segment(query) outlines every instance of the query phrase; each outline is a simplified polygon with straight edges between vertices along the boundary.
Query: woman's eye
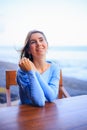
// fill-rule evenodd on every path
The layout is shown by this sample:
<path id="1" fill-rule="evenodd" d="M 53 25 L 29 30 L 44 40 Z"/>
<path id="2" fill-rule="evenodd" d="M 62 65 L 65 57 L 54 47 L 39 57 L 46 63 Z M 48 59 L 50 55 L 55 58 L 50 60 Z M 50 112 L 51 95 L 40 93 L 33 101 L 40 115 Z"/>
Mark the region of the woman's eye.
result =
<path id="1" fill-rule="evenodd" d="M 42 42 L 44 40 L 42 39 L 39 41 Z"/>
<path id="2" fill-rule="evenodd" d="M 35 44 L 36 42 L 35 41 L 31 41 L 31 44 Z"/>

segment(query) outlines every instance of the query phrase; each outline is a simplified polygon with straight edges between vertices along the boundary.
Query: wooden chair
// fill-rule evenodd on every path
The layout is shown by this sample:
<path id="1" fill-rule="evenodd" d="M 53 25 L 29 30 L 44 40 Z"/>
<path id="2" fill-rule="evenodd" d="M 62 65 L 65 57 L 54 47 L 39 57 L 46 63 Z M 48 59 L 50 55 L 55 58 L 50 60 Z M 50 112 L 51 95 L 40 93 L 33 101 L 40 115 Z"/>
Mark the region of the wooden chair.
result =
<path id="1" fill-rule="evenodd" d="M 12 85 L 16 85 L 17 87 L 16 76 L 16 70 L 9 70 L 7 71 L 6 72 L 6 96 L 7 102 L 7 106 L 11 106 L 11 101 L 10 88 Z M 70 96 L 66 90 L 63 86 L 62 72 L 62 69 L 60 72 L 60 77 L 59 88 L 59 92 L 58 97 L 59 99 L 65 97 L 65 98 L 70 97 Z"/>
<path id="2" fill-rule="evenodd" d="M 11 98 L 10 87 L 13 85 L 17 86 L 16 77 L 16 70 L 7 70 L 6 73 L 6 96 L 7 102 L 7 106 L 11 106 Z"/>
<path id="3" fill-rule="evenodd" d="M 67 92 L 63 85 L 63 81 L 62 70 L 60 70 L 60 75 L 59 88 L 59 92 L 58 97 L 59 99 L 63 98 L 67 98 L 70 97 L 69 93 Z"/>

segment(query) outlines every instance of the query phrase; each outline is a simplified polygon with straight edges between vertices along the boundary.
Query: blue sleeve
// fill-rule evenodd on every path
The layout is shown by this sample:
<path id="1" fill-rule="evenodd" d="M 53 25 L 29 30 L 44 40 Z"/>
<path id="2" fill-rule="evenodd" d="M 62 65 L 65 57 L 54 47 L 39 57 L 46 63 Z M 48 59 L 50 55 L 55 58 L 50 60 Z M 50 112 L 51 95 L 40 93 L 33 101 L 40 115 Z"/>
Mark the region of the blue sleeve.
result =
<path id="1" fill-rule="evenodd" d="M 45 96 L 48 101 L 51 102 L 55 99 L 57 98 L 59 89 L 59 84 L 60 72 L 60 68 L 58 66 L 54 66 L 56 67 L 53 67 L 50 71 L 51 76 L 48 82 L 48 84 L 45 80 L 47 79 L 43 78 L 37 71 L 37 77 L 41 87 L 43 89 L 44 93 Z"/>
<path id="2" fill-rule="evenodd" d="M 32 104 L 38 106 L 44 106 L 45 104 L 45 97 L 42 89 L 37 79 L 34 71 L 25 72 L 21 70 L 18 70 L 17 75 L 17 80 L 18 84 L 21 88 L 20 94 L 22 98 L 22 100 L 27 100 L 27 98 L 28 97 L 30 101 L 31 99 Z M 24 94 L 23 96 L 21 95 Z M 25 96 L 27 95 L 27 97 Z"/>

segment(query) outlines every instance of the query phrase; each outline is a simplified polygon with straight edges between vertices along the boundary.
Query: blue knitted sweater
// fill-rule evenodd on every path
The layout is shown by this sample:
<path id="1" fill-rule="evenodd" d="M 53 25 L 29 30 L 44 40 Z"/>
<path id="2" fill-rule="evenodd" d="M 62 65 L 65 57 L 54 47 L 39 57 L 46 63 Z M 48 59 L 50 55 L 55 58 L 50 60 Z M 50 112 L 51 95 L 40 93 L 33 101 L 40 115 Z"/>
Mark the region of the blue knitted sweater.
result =
<path id="1" fill-rule="evenodd" d="M 47 62 L 51 64 L 49 68 L 44 72 L 41 74 L 38 72 L 33 70 L 26 72 L 22 70 L 19 68 L 17 72 L 17 82 L 19 86 L 19 92 L 21 104 L 30 104 L 36 106 L 44 106 L 46 101 L 48 102 L 52 102 L 53 101 L 57 98 L 58 94 L 59 84 L 60 72 L 60 68 L 58 64 L 54 62 L 48 61 Z"/>

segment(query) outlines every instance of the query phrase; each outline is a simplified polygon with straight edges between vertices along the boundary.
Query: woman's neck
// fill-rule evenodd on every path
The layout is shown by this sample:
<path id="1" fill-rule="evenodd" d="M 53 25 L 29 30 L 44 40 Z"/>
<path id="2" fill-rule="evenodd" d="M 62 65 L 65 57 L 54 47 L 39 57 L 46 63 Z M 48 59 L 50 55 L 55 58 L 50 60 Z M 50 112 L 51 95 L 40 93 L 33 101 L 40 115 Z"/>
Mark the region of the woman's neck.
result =
<path id="1" fill-rule="evenodd" d="M 51 64 L 48 64 L 45 60 L 41 59 L 39 59 L 35 61 L 34 59 L 34 64 L 37 70 L 41 73 L 42 73 L 47 70 L 50 65 Z"/>

